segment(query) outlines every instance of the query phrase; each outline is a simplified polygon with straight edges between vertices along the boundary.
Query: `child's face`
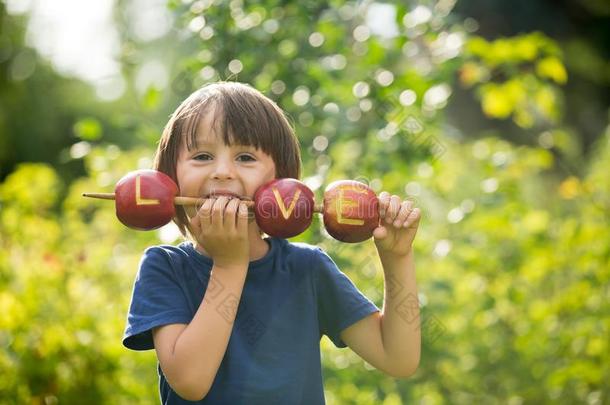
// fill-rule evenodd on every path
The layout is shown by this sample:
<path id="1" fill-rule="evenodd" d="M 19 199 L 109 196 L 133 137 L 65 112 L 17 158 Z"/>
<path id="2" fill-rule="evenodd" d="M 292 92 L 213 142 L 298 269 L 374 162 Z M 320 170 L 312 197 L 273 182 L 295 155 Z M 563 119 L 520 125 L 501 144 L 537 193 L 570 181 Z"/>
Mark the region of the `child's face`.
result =
<path id="1" fill-rule="evenodd" d="M 214 111 L 209 111 L 200 121 L 197 134 L 197 146 L 189 151 L 185 141 L 181 147 L 176 168 L 176 174 L 181 196 L 204 197 L 222 194 L 253 198 L 256 191 L 263 184 L 275 178 L 276 174 L 275 164 L 272 158 L 261 150 L 256 149 L 252 146 L 240 145 L 227 146 L 223 141 L 220 132 L 212 127 Z"/>

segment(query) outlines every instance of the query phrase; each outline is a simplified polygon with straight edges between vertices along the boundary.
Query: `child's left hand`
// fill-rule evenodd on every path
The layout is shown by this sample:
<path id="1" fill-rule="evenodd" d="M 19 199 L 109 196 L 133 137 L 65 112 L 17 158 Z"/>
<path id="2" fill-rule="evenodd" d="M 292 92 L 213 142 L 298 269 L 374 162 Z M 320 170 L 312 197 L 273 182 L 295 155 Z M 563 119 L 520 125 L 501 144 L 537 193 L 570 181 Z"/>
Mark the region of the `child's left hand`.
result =
<path id="1" fill-rule="evenodd" d="M 400 197 L 396 195 L 391 195 L 384 191 L 379 194 L 380 225 L 374 230 L 373 234 L 375 243 L 380 254 L 389 254 L 397 256 L 403 256 L 409 254 L 412 249 L 412 244 L 416 234 L 421 216 L 421 212 L 419 208 L 414 208 L 412 201 L 407 200 L 401 201 Z"/>

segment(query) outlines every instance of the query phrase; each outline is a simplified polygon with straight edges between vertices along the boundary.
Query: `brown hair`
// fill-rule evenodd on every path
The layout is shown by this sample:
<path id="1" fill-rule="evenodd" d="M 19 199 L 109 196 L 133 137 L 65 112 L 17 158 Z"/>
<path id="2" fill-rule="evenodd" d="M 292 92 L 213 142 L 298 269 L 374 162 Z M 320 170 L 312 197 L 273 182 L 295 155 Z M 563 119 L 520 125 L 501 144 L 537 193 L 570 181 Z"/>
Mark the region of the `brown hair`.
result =
<path id="1" fill-rule="evenodd" d="M 236 82 L 217 82 L 205 86 L 192 93 L 174 112 L 165 127 L 157 148 L 153 165 L 154 169 L 163 172 L 177 182 L 176 166 L 183 141 L 189 150 L 196 147 L 198 124 L 208 110 L 213 109 L 215 115 L 213 121 L 214 125 L 218 124 L 219 131 L 226 145 L 238 144 L 252 146 L 270 155 L 276 165 L 276 178 L 300 178 L 301 161 L 299 144 L 293 129 L 283 111 L 271 100 L 255 89 L 248 85 Z M 174 221 L 185 236 L 188 220 L 183 207 L 177 207 Z"/>

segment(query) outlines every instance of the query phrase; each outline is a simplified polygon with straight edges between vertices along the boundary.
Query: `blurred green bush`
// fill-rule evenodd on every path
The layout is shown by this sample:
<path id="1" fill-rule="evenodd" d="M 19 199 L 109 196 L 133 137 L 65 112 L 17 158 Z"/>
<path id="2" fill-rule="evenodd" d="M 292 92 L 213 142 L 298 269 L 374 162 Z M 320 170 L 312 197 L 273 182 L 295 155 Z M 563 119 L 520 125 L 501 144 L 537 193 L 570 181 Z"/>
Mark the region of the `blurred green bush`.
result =
<path id="1" fill-rule="evenodd" d="M 152 232 L 129 231 L 116 220 L 112 203 L 81 198 L 84 191 L 110 191 L 114 183 L 129 170 L 150 167 L 153 148 L 166 118 L 182 97 L 204 82 L 229 78 L 252 83 L 288 110 L 303 146 L 304 179 L 320 200 L 325 184 L 341 178 L 360 179 L 375 189 L 410 196 L 425 213 L 416 243 L 418 284 L 422 309 L 423 354 L 418 374 L 406 381 L 394 380 L 372 369 L 349 350 L 336 350 L 325 337 L 322 341 L 325 385 L 328 404 L 604 403 L 610 399 L 610 240 L 609 215 L 610 129 L 601 134 L 588 161 L 583 158 L 574 130 L 563 125 L 563 85 L 568 79 L 560 45 L 538 32 L 490 41 L 474 36 L 468 24 L 451 17 L 452 2 L 441 2 L 433 9 L 392 2 L 386 32 L 373 24 L 360 2 L 248 3 L 237 1 L 171 1 L 175 29 L 156 42 L 138 41 L 124 25 L 121 55 L 129 90 L 116 102 L 94 104 L 80 86 L 48 94 L 51 99 L 70 100 L 59 107 L 62 125 L 25 119 L 37 115 L 35 106 L 19 115 L 30 83 L 0 80 L 1 100 L 12 100 L 11 109 L 0 111 L 0 134 L 5 145 L 18 140 L 14 155 L 36 141 L 44 151 L 44 135 L 61 134 L 64 144 L 48 159 L 29 158 L 1 178 L 0 202 L 0 403 L 15 404 L 144 404 L 158 402 L 155 354 L 129 352 L 120 345 L 132 283 L 142 251 L 151 244 L 177 242 L 171 226 Z M 383 297 L 383 277 L 372 242 L 349 246 L 329 239 L 319 221 L 296 239 L 323 246 L 362 291 L 381 306 Z M 530 138 L 529 147 L 502 139 L 502 133 L 464 134 L 450 123 L 445 110 L 452 95 L 460 89 L 472 92 L 487 118 L 513 124 Z M 140 93 L 134 87 L 139 66 L 159 52 L 168 64 L 168 86 L 153 83 Z M 131 2 L 119 1 L 117 10 L 125 12 Z M 12 61 L 0 61 L 3 72 Z"/>

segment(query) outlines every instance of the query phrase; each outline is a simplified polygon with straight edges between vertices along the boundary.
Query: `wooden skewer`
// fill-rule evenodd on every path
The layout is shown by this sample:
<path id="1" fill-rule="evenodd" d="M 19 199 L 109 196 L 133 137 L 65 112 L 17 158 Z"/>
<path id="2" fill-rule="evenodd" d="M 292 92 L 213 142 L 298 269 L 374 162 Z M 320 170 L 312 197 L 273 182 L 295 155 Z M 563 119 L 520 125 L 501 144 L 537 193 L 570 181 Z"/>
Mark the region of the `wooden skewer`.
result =
<path id="1" fill-rule="evenodd" d="M 189 197 L 176 196 L 174 199 L 174 204 L 179 206 L 198 205 L 202 205 L 205 199 L 201 198 Z M 83 193 L 82 196 L 92 198 L 110 200 L 115 200 L 115 193 Z M 313 212 L 323 213 L 323 204 L 314 204 Z M 250 208 L 254 206 L 255 202 L 251 200 L 244 200 L 246 206 Z"/>
<path id="2" fill-rule="evenodd" d="M 115 200 L 115 194 L 113 193 L 83 193 L 82 196 L 92 198 L 110 200 Z"/>

